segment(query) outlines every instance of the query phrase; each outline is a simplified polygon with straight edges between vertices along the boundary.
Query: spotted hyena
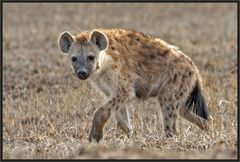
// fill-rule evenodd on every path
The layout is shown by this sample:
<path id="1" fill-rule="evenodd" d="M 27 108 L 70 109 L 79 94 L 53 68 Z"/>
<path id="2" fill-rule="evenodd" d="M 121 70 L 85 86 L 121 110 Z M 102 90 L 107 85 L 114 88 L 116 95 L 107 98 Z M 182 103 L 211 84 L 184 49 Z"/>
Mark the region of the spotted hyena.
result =
<path id="1" fill-rule="evenodd" d="M 59 45 L 61 52 L 68 55 L 74 72 L 77 77 L 82 80 L 89 80 L 104 93 L 107 98 L 107 102 L 97 109 L 93 119 L 91 132 L 89 138 L 90 141 L 94 140 L 98 142 L 103 138 L 103 129 L 104 125 L 111 115 L 115 112 L 115 116 L 117 120 L 119 127 L 130 136 L 132 133 L 132 128 L 127 109 L 125 104 L 130 101 L 135 97 L 142 100 L 152 97 L 157 98 L 159 102 L 163 116 L 163 120 L 164 130 L 166 137 L 170 137 L 177 132 L 177 117 L 181 116 L 205 130 L 209 129 L 209 122 L 210 118 L 204 98 L 202 94 L 201 80 L 199 71 L 193 61 L 176 47 L 171 45 L 160 39 L 143 33 L 130 30 L 118 29 L 97 29 L 99 30 L 86 31 L 74 36 L 67 31 L 62 33 L 59 38 Z"/>

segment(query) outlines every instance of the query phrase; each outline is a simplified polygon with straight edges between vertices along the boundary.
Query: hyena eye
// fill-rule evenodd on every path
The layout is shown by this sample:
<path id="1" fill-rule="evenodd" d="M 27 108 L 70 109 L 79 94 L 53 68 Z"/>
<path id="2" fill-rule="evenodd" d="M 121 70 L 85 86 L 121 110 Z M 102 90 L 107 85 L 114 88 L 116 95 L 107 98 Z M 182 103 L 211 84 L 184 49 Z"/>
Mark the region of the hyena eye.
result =
<path id="1" fill-rule="evenodd" d="M 72 57 L 72 62 L 76 62 L 77 61 L 77 57 L 72 56 L 74 57 Z"/>
<path id="2" fill-rule="evenodd" d="M 92 61 L 92 59 L 93 61 L 95 57 L 93 56 L 88 56 L 88 59 Z"/>

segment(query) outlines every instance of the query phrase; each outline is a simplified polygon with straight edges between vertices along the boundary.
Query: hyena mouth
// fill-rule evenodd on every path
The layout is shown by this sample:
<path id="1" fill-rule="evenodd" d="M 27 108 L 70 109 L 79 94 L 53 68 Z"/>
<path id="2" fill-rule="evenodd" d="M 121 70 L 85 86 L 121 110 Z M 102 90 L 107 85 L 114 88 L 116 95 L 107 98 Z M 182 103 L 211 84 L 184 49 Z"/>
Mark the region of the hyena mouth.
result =
<path id="1" fill-rule="evenodd" d="M 87 76 L 81 76 L 77 74 L 77 77 L 81 80 L 85 80 L 89 77 Z"/>

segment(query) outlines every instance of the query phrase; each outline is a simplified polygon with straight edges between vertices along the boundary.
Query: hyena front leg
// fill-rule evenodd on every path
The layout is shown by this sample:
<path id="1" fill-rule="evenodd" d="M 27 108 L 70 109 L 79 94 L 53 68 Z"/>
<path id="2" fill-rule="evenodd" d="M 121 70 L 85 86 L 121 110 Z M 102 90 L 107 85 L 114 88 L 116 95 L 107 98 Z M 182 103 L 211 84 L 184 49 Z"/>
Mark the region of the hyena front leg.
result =
<path id="1" fill-rule="evenodd" d="M 177 126 L 178 112 L 177 107 L 172 104 L 167 104 L 169 103 L 162 104 L 161 101 L 163 101 L 159 99 L 160 104 L 162 112 L 163 119 L 163 123 L 165 135 L 167 138 L 170 137 L 172 137 L 175 133 L 176 135 L 178 131 L 177 130 Z"/>
<path id="2" fill-rule="evenodd" d="M 90 141 L 94 140 L 98 142 L 102 139 L 103 135 L 103 128 L 106 122 L 113 112 L 116 112 L 117 110 L 122 108 L 121 105 L 125 103 L 129 97 L 128 92 L 126 87 L 122 87 L 117 90 L 118 94 L 113 97 L 104 105 L 97 110 L 94 115 L 91 132 L 89 137 L 89 141 Z"/>
<path id="3" fill-rule="evenodd" d="M 122 129 L 128 136 L 129 138 L 132 134 L 132 126 L 130 121 L 127 107 L 123 106 L 117 112 L 116 110 L 115 117 L 117 121 L 118 128 Z M 102 92 L 104 95 L 105 99 L 110 98 L 112 94 L 111 88 L 109 88 L 110 82 L 109 84 L 107 79 L 103 80 L 99 79 L 94 81 L 95 83 L 94 85 L 98 87 Z"/>
<path id="4" fill-rule="evenodd" d="M 133 133 L 133 131 L 132 126 L 130 121 L 129 116 L 128 110 L 126 106 L 124 106 L 118 110 L 115 115 L 117 122 L 118 127 L 124 131 L 128 136 L 129 137 L 131 137 Z"/>

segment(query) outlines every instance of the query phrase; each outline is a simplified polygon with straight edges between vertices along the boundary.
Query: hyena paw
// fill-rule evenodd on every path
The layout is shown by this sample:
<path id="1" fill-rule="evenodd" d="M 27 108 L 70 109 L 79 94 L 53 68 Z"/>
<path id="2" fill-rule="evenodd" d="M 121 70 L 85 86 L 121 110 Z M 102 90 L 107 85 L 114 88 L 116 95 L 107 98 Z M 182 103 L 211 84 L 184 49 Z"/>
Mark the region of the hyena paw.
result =
<path id="1" fill-rule="evenodd" d="M 173 132 L 167 131 L 165 131 L 165 137 L 168 138 L 172 138 L 174 136 Z"/>
<path id="2" fill-rule="evenodd" d="M 91 132 L 88 139 L 90 142 L 97 142 L 97 143 L 102 139 L 103 135 L 102 131 L 97 132 L 95 131 L 91 131 Z"/>

